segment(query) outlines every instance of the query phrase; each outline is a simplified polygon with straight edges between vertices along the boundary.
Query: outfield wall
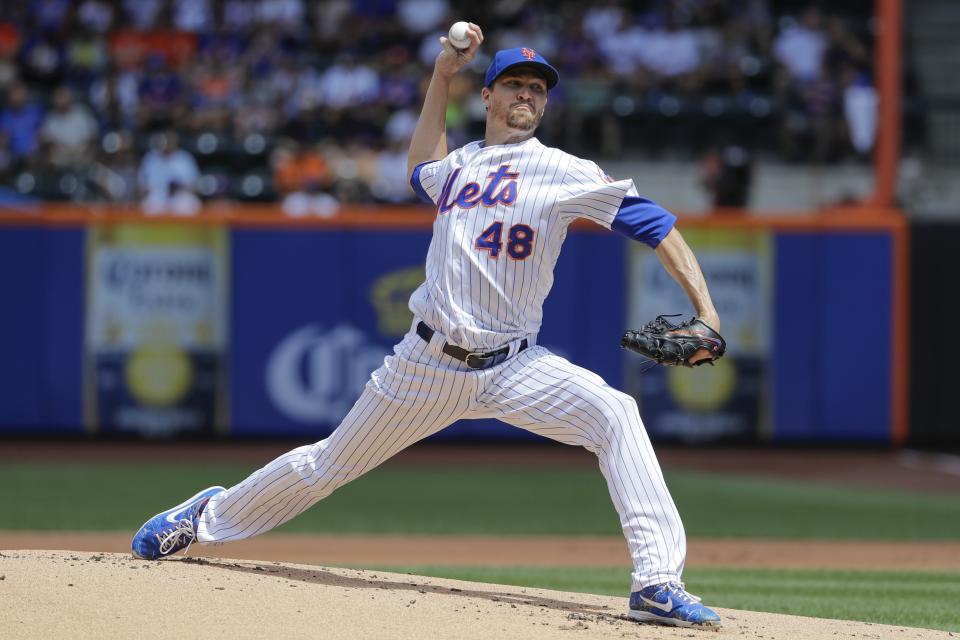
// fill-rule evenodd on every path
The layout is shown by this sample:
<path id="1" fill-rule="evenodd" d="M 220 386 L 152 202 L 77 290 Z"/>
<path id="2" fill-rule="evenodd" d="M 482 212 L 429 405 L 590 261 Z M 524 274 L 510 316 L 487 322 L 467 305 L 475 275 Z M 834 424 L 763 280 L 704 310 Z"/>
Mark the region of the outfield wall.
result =
<path id="1" fill-rule="evenodd" d="M 136 433 L 156 437 L 196 433 L 311 439 L 326 435 L 350 406 L 369 375 L 411 323 L 405 299 L 423 279 L 423 260 L 430 240 L 432 213 L 421 209 L 355 209 L 324 220 L 290 220 L 269 208 L 237 209 L 193 219 L 144 218 L 122 211 L 92 212 L 60 207 L 34 214 L 0 213 L 0 278 L 5 310 L 0 316 L 1 367 L 0 433 Z M 545 309 L 540 342 L 637 397 L 647 429 L 658 439 L 902 442 L 906 434 L 906 377 L 904 334 L 906 327 L 906 227 L 899 215 L 884 211 L 839 211 L 813 217 L 681 219 L 680 226 L 705 268 L 730 344 L 728 356 L 714 368 L 642 370 L 640 359 L 618 348 L 620 331 L 662 313 L 691 313 L 681 291 L 659 267 L 653 252 L 590 224 L 576 225 L 568 236 Z M 494 422 L 472 420 L 440 434 L 440 438 L 524 438 L 527 434 Z M 856 326 L 860 339 L 851 341 L 847 326 Z"/>

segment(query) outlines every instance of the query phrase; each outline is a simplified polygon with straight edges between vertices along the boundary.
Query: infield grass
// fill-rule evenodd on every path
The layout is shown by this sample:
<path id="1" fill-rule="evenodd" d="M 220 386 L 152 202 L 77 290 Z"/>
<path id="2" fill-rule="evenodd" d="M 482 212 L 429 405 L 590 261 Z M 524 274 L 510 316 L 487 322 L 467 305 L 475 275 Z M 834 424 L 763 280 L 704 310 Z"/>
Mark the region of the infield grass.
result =
<path id="1" fill-rule="evenodd" d="M 684 578 L 688 590 L 703 598 L 704 603 L 719 607 L 836 619 L 854 620 L 903 626 L 960 631 L 960 573 L 948 572 L 837 571 L 817 570 L 757 570 L 704 568 L 686 570 Z M 376 567 L 382 570 L 445 578 L 626 597 L 630 582 L 629 574 L 623 570 L 607 568 L 408 566 L 404 567 Z"/>
<path id="2" fill-rule="evenodd" d="M 558 535 L 621 535 L 618 521 L 600 472 L 589 468 L 445 467 L 381 467 L 353 482 L 281 528 L 285 532 Z M 935 540 L 960 540 L 960 498 L 846 488 L 718 474 L 668 472 L 667 480 L 683 517 L 688 536 Z M 147 517 L 181 501 L 203 487 L 218 483 L 230 487 L 256 468 L 237 464 L 136 464 L 4 464 L 0 469 L 0 529 L 132 531 Z"/>

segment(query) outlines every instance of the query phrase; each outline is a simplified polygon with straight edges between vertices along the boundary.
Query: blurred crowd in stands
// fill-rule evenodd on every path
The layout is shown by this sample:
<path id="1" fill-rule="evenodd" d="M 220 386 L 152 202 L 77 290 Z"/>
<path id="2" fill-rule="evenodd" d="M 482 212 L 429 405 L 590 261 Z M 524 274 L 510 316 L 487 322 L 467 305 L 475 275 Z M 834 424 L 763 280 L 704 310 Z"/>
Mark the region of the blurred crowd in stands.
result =
<path id="1" fill-rule="evenodd" d="M 677 157 L 690 160 L 734 157 L 743 162 L 760 152 L 792 161 L 829 162 L 868 155 L 873 144 L 877 100 L 872 84 L 870 1 L 845 14 L 832 7 L 766 0 L 660 0 L 572 2 L 509 0 L 465 3 L 437 0 L 21 0 L 0 4 L 0 179 L 11 194 L 45 199 L 140 203 L 146 212 L 196 213 L 203 201 L 281 201 L 290 215 L 330 215 L 343 202 L 404 203 L 415 199 L 407 186 L 406 153 L 440 37 L 454 20 L 467 19 L 482 25 L 487 37 L 478 60 L 453 84 L 447 118 L 450 148 L 482 136 L 485 115 L 479 97 L 481 75 L 494 50 L 524 45 L 542 52 L 562 72 L 539 137 L 545 142 L 591 158 Z"/>

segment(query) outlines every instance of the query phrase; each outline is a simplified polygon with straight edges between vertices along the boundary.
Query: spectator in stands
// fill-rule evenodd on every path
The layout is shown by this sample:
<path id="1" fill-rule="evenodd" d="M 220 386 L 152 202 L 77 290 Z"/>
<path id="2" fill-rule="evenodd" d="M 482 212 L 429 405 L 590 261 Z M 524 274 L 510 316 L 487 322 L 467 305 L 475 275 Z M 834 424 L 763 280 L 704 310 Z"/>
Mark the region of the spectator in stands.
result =
<path id="1" fill-rule="evenodd" d="M 139 77 L 134 69 L 121 69 L 113 68 L 97 78 L 91 85 L 89 91 L 89 101 L 96 111 L 102 129 L 134 129 L 137 125 L 137 117 L 139 109 Z"/>
<path id="2" fill-rule="evenodd" d="M 590 146 L 595 149 L 598 142 L 604 155 L 617 156 L 621 151 L 621 130 L 619 121 L 609 107 L 615 85 L 607 66 L 601 63 L 595 63 L 584 67 L 584 72 L 566 83 L 566 104 L 563 110 L 563 126 L 567 138 L 566 146 L 574 152 Z"/>
<path id="3" fill-rule="evenodd" d="M 145 73 L 139 88 L 139 99 L 140 109 L 139 116 L 140 126 L 147 130 L 171 127 L 183 114 L 183 84 L 179 75 L 169 70 L 163 57 L 157 54 L 152 54 L 147 58 Z"/>
<path id="4" fill-rule="evenodd" d="M 324 43 L 334 41 L 343 33 L 344 24 L 352 15 L 352 4 L 350 0 L 330 0 L 326 2 L 314 4 L 313 22 L 315 26 L 316 35 L 319 41 Z"/>
<path id="5" fill-rule="evenodd" d="M 166 213 L 176 215 L 193 215 L 199 212 L 201 203 L 196 194 L 197 182 L 200 174 L 196 161 L 190 153 L 180 148 L 177 134 L 171 130 L 154 136 L 154 148 L 143 157 L 139 172 L 139 184 L 144 197 L 142 204 L 144 212 L 149 215 L 153 215 Z"/>
<path id="6" fill-rule="evenodd" d="M 791 98 L 784 112 L 781 127 L 781 148 L 786 158 L 791 161 L 810 160 L 820 163 L 833 159 L 840 126 L 841 93 L 834 74 L 822 73 L 815 78 L 797 87 L 791 94 Z"/>
<path id="7" fill-rule="evenodd" d="M 277 130 L 280 117 L 280 110 L 269 88 L 264 83 L 258 82 L 252 76 L 246 76 L 243 81 L 238 101 L 243 107 L 233 110 L 233 129 L 237 137 L 242 138 L 252 133 L 271 134 Z"/>
<path id="8" fill-rule="evenodd" d="M 601 54 L 606 66 L 618 77 L 631 84 L 640 84 L 640 64 L 639 59 L 642 43 L 647 33 L 647 29 L 640 25 L 631 25 L 624 23 L 623 27 L 608 33 L 604 36 L 592 35 L 590 29 L 597 28 L 588 24 L 583 25 L 589 37 L 593 38 L 592 43 Z M 599 17 L 606 16 L 606 20 L 611 20 L 611 14 L 602 14 L 594 18 L 594 22 L 600 22 Z"/>
<path id="9" fill-rule="evenodd" d="M 205 33 L 214 30 L 214 14 L 209 0 L 173 0 L 173 19 L 174 27 L 180 31 L 195 33 Z"/>
<path id="10" fill-rule="evenodd" d="M 258 3 L 259 19 L 262 23 L 267 24 L 278 29 L 280 32 L 293 33 L 303 28 L 305 9 L 303 0 L 260 0 Z"/>
<path id="11" fill-rule="evenodd" d="M 52 34 L 41 32 L 34 32 L 27 35 L 20 49 L 19 56 L 21 67 L 21 76 L 25 81 L 45 90 L 52 89 L 63 81 L 64 73 L 64 53 L 62 43 Z"/>
<path id="12" fill-rule="evenodd" d="M 50 111 L 52 123 L 65 120 L 49 100 L 57 87 L 69 82 L 79 99 L 88 99 L 105 142 L 116 134 L 136 141 L 172 127 L 184 132 L 216 131 L 219 151 L 198 159 L 221 186 L 211 191 L 209 179 L 198 183 L 205 199 L 217 192 L 246 199 L 274 197 L 272 190 L 227 189 L 245 175 L 260 175 L 275 168 L 268 161 L 279 134 L 323 150 L 328 178 L 323 187 L 342 201 L 396 201 L 391 148 L 409 137 L 422 97 L 423 65 L 431 67 L 452 16 L 448 0 L 27 0 L 0 4 L 0 96 L 14 96 L 0 105 L 8 120 L 0 137 L 0 172 L 31 159 L 38 189 L 59 198 L 60 175 L 46 176 L 37 136 L 36 117 Z M 534 3 L 518 2 L 475 3 L 466 17 L 484 25 L 488 39 L 484 51 L 522 43 L 559 60 L 567 80 L 551 96 L 552 108 L 541 133 L 545 142 L 578 148 L 578 143 L 611 158 L 622 152 L 702 157 L 707 129 L 735 130 L 740 143 L 761 153 L 780 140 L 783 156 L 794 160 L 831 159 L 852 147 L 862 156 L 871 148 L 876 125 L 876 95 L 868 72 L 873 61 L 868 46 L 857 37 L 868 29 L 867 18 L 835 2 L 827 15 L 812 6 L 793 18 L 782 15 L 784 4 L 761 0 L 679 0 Z M 481 136 L 485 116 L 476 91 L 477 75 L 466 74 L 455 81 L 446 115 L 450 148 Z M 98 154 L 88 119 L 79 114 L 80 129 L 58 132 L 82 138 L 104 166 L 136 160 L 137 145 L 116 154 Z M 39 101 L 23 111 L 12 87 L 20 80 Z M 223 149 L 251 148 L 243 162 L 224 162 Z M 192 187 L 175 180 L 179 201 L 197 203 Z M 89 196 L 80 188 L 69 191 L 73 199 Z M 148 201 L 168 202 L 155 194 Z"/>
<path id="13" fill-rule="evenodd" d="M 326 160 L 315 147 L 292 139 L 288 139 L 274 151 L 274 185 L 283 197 L 282 207 L 285 214 L 294 217 L 314 216 L 327 217 L 335 214 L 339 207 L 338 201 L 327 192 L 332 180 L 329 166 Z"/>
<path id="14" fill-rule="evenodd" d="M 378 152 L 376 158 L 375 174 L 370 188 L 373 196 L 378 201 L 392 204 L 409 203 L 415 201 L 414 194 L 408 186 L 407 163 L 407 153 L 409 145 L 407 140 L 400 140 Z"/>
<path id="15" fill-rule="evenodd" d="M 411 64 L 409 53 L 401 47 L 396 47 L 390 51 L 390 62 L 388 68 L 381 73 L 379 102 L 392 109 L 411 107 L 418 104 L 420 98 L 419 91 L 419 83 L 415 66 Z"/>
<path id="16" fill-rule="evenodd" d="M 818 7 L 812 5 L 804 10 L 799 23 L 786 27 L 774 42 L 774 54 L 782 67 L 776 85 L 785 106 L 781 120 L 781 149 L 788 160 L 809 160 L 824 162 L 836 158 L 840 131 L 843 124 L 841 109 L 841 90 L 836 66 L 832 62 L 849 42 L 834 22 L 834 45 L 823 26 L 824 19 Z M 828 56 L 832 48 L 836 52 Z"/>
<path id="17" fill-rule="evenodd" d="M 581 77 L 587 67 L 595 63 L 599 58 L 599 54 L 593 40 L 583 32 L 581 25 L 571 19 L 559 33 L 558 40 L 562 45 L 554 56 L 560 67 L 564 69 L 574 77 Z"/>
<path id="18" fill-rule="evenodd" d="M 34 23 L 38 26 L 41 31 L 52 33 L 61 31 L 66 27 L 72 8 L 73 0 L 35 0 L 29 3 L 29 11 L 31 12 Z"/>
<path id="19" fill-rule="evenodd" d="M 584 12 L 582 20 L 582 31 L 595 42 L 601 42 L 611 34 L 617 33 L 625 27 L 626 21 L 625 11 L 619 0 L 603 0 L 598 3 L 590 3 L 590 7 Z"/>
<path id="20" fill-rule="evenodd" d="M 52 99 L 52 109 L 45 118 L 40 130 L 40 140 L 45 149 L 46 161 L 55 169 L 77 169 L 91 159 L 98 131 L 98 123 L 87 106 L 75 100 L 72 90 L 65 85 L 56 89 Z"/>
<path id="21" fill-rule="evenodd" d="M 447 0 L 400 0 L 397 4 L 397 15 L 402 26 L 409 32 L 415 34 L 424 34 L 448 25 L 447 21 L 450 14 L 450 6 Z"/>
<path id="22" fill-rule="evenodd" d="M 318 88 L 321 100 L 324 104 L 337 109 L 342 109 L 372 102 L 379 98 L 379 76 L 371 67 L 357 62 L 352 55 L 341 54 L 337 59 L 334 65 L 327 69 L 320 79 Z"/>
<path id="23" fill-rule="evenodd" d="M 102 150 L 97 159 L 92 165 L 87 178 L 103 200 L 120 203 L 135 203 L 138 198 L 138 162 L 134 151 L 132 135 L 128 132 L 110 132 L 103 137 Z"/>
<path id="24" fill-rule="evenodd" d="M 838 71 L 843 65 L 850 64 L 867 67 L 872 63 L 866 48 L 849 29 L 845 21 L 838 16 L 831 16 L 827 21 L 827 45 L 824 55 L 824 65 L 833 71 Z"/>
<path id="25" fill-rule="evenodd" d="M 285 54 L 281 48 L 281 44 L 271 32 L 267 31 L 256 34 L 246 56 L 246 65 L 248 69 L 248 75 L 261 85 L 278 104 L 285 104 L 297 88 L 300 76 L 304 72 L 303 65 L 296 61 L 293 56 Z"/>
<path id="26" fill-rule="evenodd" d="M 788 81 L 793 84 L 803 84 L 813 82 L 819 77 L 827 47 L 827 37 L 822 25 L 824 20 L 818 6 L 809 6 L 803 13 L 799 22 L 784 29 L 774 42 L 773 48 L 776 58 L 789 74 Z"/>
<path id="27" fill-rule="evenodd" d="M 716 41 L 708 44 L 703 56 L 705 64 L 703 69 L 708 90 L 736 93 L 743 91 L 747 85 L 746 69 L 756 74 L 759 70 L 759 64 L 752 55 L 749 38 L 749 31 L 732 22 L 724 25 L 718 33 Z"/>
<path id="28" fill-rule="evenodd" d="M 83 0 L 77 9 L 76 18 L 79 24 L 91 32 L 101 34 L 107 33 L 114 24 L 115 16 L 115 9 L 112 3 L 102 0 Z"/>
<path id="29" fill-rule="evenodd" d="M 412 137 L 416 126 L 418 113 L 411 108 L 407 108 L 394 111 L 390 115 L 384 128 L 386 139 L 391 144 L 398 141 L 408 142 Z"/>
<path id="30" fill-rule="evenodd" d="M 534 49 L 550 59 L 556 59 L 559 44 L 556 29 L 549 23 L 544 21 L 542 13 L 534 12 L 529 14 L 515 26 L 511 25 L 499 31 L 492 46 L 497 50 L 527 46 Z"/>
<path id="31" fill-rule="evenodd" d="M 9 170 L 18 170 L 24 168 L 30 157 L 38 149 L 38 133 L 43 121 L 43 110 L 39 104 L 29 100 L 27 89 L 22 83 L 13 84 L 8 93 L 6 106 L 0 112 L 0 148 L 6 153 Z"/>
<path id="32" fill-rule="evenodd" d="M 447 35 L 445 31 L 439 30 L 429 32 L 422 37 L 417 47 L 417 58 L 420 64 L 425 67 L 431 66 L 442 48 L 439 42 L 439 37 Z"/>
<path id="33" fill-rule="evenodd" d="M 747 206 L 752 177 L 752 155 L 744 147 L 734 144 L 726 144 L 706 155 L 702 167 L 701 180 L 711 199 L 711 203 L 714 208 L 736 208 L 741 209 Z"/>
<path id="34" fill-rule="evenodd" d="M 132 25 L 137 31 L 149 31 L 159 27 L 166 0 L 122 0 L 126 16 L 125 23 Z"/>
<path id="35" fill-rule="evenodd" d="M 102 35 L 89 31 L 81 31 L 70 39 L 66 47 L 65 61 L 71 84 L 75 87 L 86 89 L 102 74 L 107 67 L 109 62 L 107 47 Z"/>
<path id="36" fill-rule="evenodd" d="M 649 30 L 639 43 L 638 53 L 640 62 L 652 77 L 652 84 L 689 92 L 698 89 L 701 83 L 699 46 L 692 30 L 681 26 L 675 16 L 668 16 L 664 26 Z"/>
<path id="37" fill-rule="evenodd" d="M 258 0 L 224 0 L 222 7 L 222 25 L 225 32 L 230 33 L 248 34 L 253 30 L 257 23 L 258 19 Z"/>
<path id="38" fill-rule="evenodd" d="M 16 50 L 14 46 L 5 46 L 0 39 L 0 94 L 6 95 L 12 85 L 19 81 L 19 68 L 16 62 L 15 57 Z M 3 25 L 0 25 L 1 32 Z M 0 38 L 2 38 L 2 33 L 0 33 Z"/>
<path id="39" fill-rule="evenodd" d="M 824 74 L 829 76 L 837 94 L 838 107 L 835 112 L 834 126 L 837 132 L 833 155 L 840 156 L 852 147 L 858 157 L 865 158 L 872 148 L 877 120 L 878 97 L 870 79 L 870 74 L 864 70 L 871 68 L 871 60 L 866 48 L 850 30 L 844 20 L 838 16 L 831 16 L 827 21 L 828 46 L 824 59 Z M 843 131 L 848 134 L 847 139 L 843 138 Z"/>
<path id="40" fill-rule="evenodd" d="M 745 0 L 730 7 L 730 19 L 738 27 L 747 31 L 750 39 L 755 50 L 765 56 L 770 50 L 772 45 L 774 16 L 768 4 L 768 0 Z"/>
<path id="41" fill-rule="evenodd" d="M 867 160 L 875 142 L 878 119 L 879 96 L 872 84 L 868 74 L 851 63 L 846 63 L 841 71 L 841 83 L 843 87 L 843 104 L 846 127 L 851 145 L 858 156 L 863 160 Z"/>
<path id="42" fill-rule="evenodd" d="M 332 144 L 324 148 L 324 153 L 333 170 L 334 180 L 331 193 L 341 202 L 372 202 L 371 186 L 376 176 L 376 153 L 368 146 L 356 140 L 348 140 L 343 148 Z"/>
<path id="43" fill-rule="evenodd" d="M 225 67 L 219 60 L 214 59 L 195 67 L 191 81 L 191 93 L 190 126 L 197 131 L 205 131 L 226 132 L 231 125 L 232 113 L 239 105 L 241 73 L 238 69 Z"/>

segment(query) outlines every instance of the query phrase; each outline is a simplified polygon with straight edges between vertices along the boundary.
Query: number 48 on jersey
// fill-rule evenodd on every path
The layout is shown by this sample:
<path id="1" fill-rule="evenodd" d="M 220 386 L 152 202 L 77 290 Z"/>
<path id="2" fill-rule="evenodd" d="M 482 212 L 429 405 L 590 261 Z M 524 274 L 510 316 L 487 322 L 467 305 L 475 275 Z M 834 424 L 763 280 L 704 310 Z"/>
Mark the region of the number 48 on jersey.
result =
<path id="1" fill-rule="evenodd" d="M 526 224 L 515 224 L 509 228 L 507 233 L 506 250 L 509 257 L 515 260 L 524 260 L 532 254 L 533 248 L 534 230 Z M 496 221 L 485 230 L 476 238 L 475 245 L 478 250 L 489 251 L 490 257 L 497 259 L 503 248 L 503 232 L 504 222 Z"/>

